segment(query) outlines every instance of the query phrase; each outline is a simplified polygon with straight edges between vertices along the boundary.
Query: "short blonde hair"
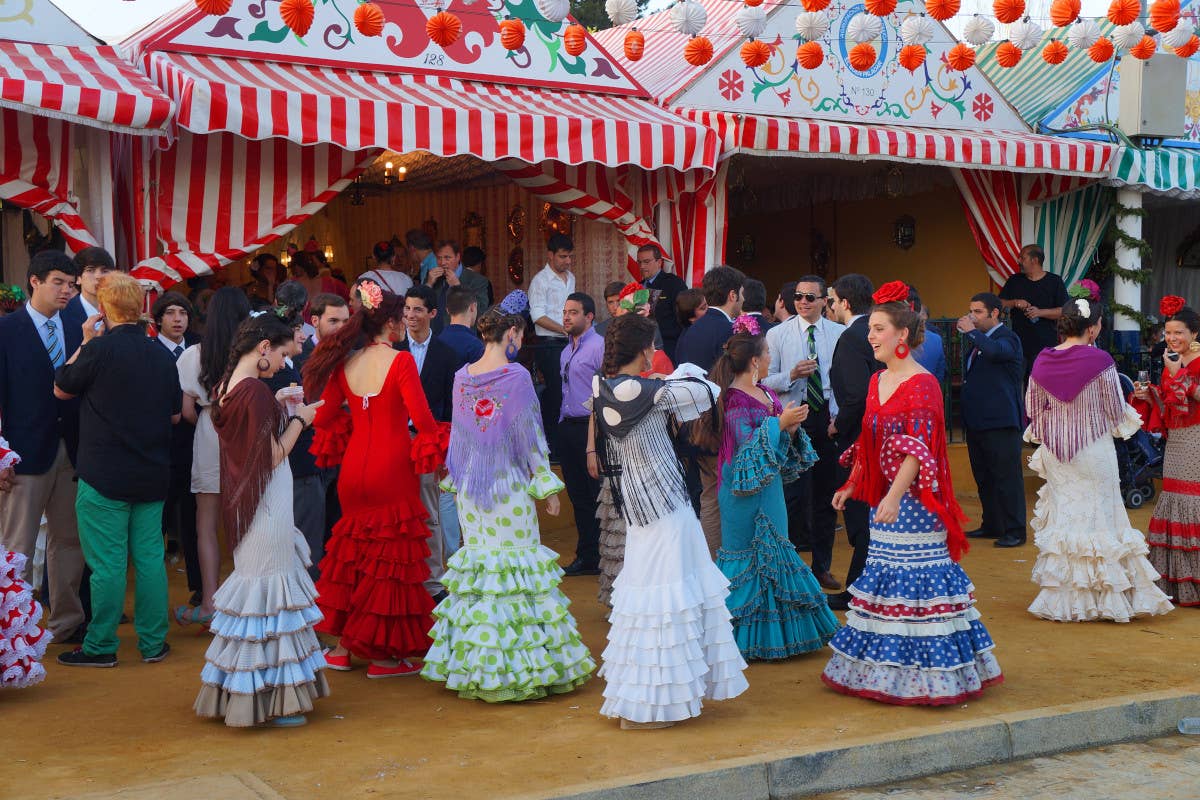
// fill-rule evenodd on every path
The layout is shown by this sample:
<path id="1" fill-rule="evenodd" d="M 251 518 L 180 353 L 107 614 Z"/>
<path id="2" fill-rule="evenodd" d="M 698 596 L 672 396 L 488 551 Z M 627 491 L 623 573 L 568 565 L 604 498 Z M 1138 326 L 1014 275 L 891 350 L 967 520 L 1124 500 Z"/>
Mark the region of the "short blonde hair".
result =
<path id="1" fill-rule="evenodd" d="M 124 272 L 111 272 L 102 277 L 98 284 L 97 295 L 101 309 L 108 320 L 116 324 L 132 323 L 138 321 L 144 309 L 144 292 L 138 281 Z"/>

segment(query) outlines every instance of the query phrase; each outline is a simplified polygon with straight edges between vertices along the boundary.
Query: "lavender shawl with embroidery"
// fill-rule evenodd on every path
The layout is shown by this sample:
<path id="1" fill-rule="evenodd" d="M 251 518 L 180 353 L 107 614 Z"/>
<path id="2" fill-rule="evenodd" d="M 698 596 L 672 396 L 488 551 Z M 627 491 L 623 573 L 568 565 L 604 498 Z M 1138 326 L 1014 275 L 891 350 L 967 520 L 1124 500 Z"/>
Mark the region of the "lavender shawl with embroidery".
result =
<path id="1" fill-rule="evenodd" d="M 479 375 L 471 375 L 465 365 L 456 373 L 454 382 L 452 427 L 446 466 L 457 490 L 485 510 L 489 510 L 512 493 L 514 479 L 525 486 L 538 467 L 548 463 L 539 405 L 529 372 L 518 364 L 511 364 Z"/>
<path id="2" fill-rule="evenodd" d="M 1080 451 L 1118 426 L 1125 416 L 1125 404 L 1114 362 L 1108 353 L 1097 348 L 1079 345 L 1060 350 L 1047 348 L 1036 358 L 1025 399 L 1033 435 L 1051 451 L 1060 462 L 1069 461 Z"/>

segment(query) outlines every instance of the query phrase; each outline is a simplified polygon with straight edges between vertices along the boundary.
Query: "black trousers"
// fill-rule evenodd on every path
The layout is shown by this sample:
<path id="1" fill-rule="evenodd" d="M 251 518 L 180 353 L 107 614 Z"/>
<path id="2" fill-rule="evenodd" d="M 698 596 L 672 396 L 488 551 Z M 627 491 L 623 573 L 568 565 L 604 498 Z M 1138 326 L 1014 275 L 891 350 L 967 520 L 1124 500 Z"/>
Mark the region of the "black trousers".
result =
<path id="1" fill-rule="evenodd" d="M 819 457 L 818 462 L 793 483 L 785 485 L 785 501 L 787 505 L 789 539 L 798 550 L 811 550 L 812 571 L 817 574 L 830 571 L 837 516 L 832 506 L 832 497 L 840 485 L 837 446 L 828 436 L 829 415 L 827 409 L 810 414 L 803 427 Z"/>
<path id="2" fill-rule="evenodd" d="M 559 424 L 559 436 L 563 448 L 560 452 L 560 465 L 567 492 L 573 507 L 578 539 L 576 557 L 586 569 L 599 566 L 599 523 L 596 517 L 600 484 L 587 473 L 588 417 L 574 418 L 566 418 Z"/>
<path id="3" fill-rule="evenodd" d="M 1020 428 L 1013 427 L 982 431 L 966 430 L 966 439 L 971 467 L 979 492 L 982 509 L 982 529 L 990 534 L 1001 535 L 1010 534 L 1022 539 L 1026 538 L 1026 508 L 1022 462 L 1022 444 Z"/>
<path id="4" fill-rule="evenodd" d="M 870 538 L 869 520 L 870 516 L 870 508 L 867 503 L 856 500 L 846 500 L 842 514 L 849 543 L 853 549 L 845 583 L 847 590 L 862 573 L 867 560 Z M 836 475 L 839 488 L 849 477 L 849 469 L 838 465 Z M 835 446 L 837 451 L 842 452 L 853 443 L 844 441 Z"/>
<path id="5" fill-rule="evenodd" d="M 559 434 L 559 418 L 562 400 L 561 354 L 567 343 L 566 337 L 558 338 L 544 337 L 534 349 L 534 361 L 545 382 L 544 387 L 539 399 L 545 435 L 551 457 L 562 458 L 564 452 Z"/>
<path id="6" fill-rule="evenodd" d="M 170 485 L 163 509 L 163 529 L 177 540 L 184 563 L 189 591 L 201 591 L 201 577 L 198 555 L 195 496 L 190 489 L 190 461 L 185 468 L 172 468 Z"/>

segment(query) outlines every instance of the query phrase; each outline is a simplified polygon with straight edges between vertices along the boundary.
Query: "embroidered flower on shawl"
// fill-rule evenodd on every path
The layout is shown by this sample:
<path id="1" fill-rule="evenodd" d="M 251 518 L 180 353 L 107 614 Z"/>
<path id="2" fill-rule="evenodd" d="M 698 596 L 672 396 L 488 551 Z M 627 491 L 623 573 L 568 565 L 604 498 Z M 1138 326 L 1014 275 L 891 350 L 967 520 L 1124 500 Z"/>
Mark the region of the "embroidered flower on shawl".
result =
<path id="1" fill-rule="evenodd" d="M 359 284 L 358 289 L 359 294 L 363 307 L 373 310 L 379 307 L 383 299 L 383 295 L 382 290 L 378 284 L 373 281 L 367 280 Z"/>
<path id="2" fill-rule="evenodd" d="M 872 296 L 875 303 L 880 305 L 892 302 L 906 302 L 909 298 L 909 288 L 907 284 L 902 281 L 891 281 L 881 286 Z"/>
<path id="3" fill-rule="evenodd" d="M 474 404 L 474 412 L 477 417 L 489 419 L 495 414 L 496 408 L 495 402 L 489 398 L 481 398 Z"/>
<path id="4" fill-rule="evenodd" d="M 640 307 L 649 302 L 650 295 L 649 290 L 637 282 L 631 282 L 622 288 L 619 297 L 619 306 L 626 311 L 635 311 Z"/>
<path id="5" fill-rule="evenodd" d="M 1172 295 L 1166 295 L 1160 301 L 1159 310 L 1164 319 L 1172 317 L 1183 309 L 1186 305 L 1186 301 L 1183 297 Z"/>
<path id="6" fill-rule="evenodd" d="M 753 336 L 759 336 L 762 332 L 758 319 L 754 316 L 746 314 L 742 314 L 733 323 L 732 330 L 733 334 L 747 334 Z"/>

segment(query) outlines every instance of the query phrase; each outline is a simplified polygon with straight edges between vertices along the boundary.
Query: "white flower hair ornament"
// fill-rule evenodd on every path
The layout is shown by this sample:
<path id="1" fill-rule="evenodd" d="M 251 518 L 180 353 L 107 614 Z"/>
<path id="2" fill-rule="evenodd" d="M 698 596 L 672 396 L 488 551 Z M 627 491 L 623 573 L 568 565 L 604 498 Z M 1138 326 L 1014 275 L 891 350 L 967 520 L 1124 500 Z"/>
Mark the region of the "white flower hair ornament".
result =
<path id="1" fill-rule="evenodd" d="M 1075 305 L 1082 316 L 1086 319 L 1090 319 L 1091 311 L 1090 303 L 1085 299 L 1080 298 L 1075 300 Z"/>

